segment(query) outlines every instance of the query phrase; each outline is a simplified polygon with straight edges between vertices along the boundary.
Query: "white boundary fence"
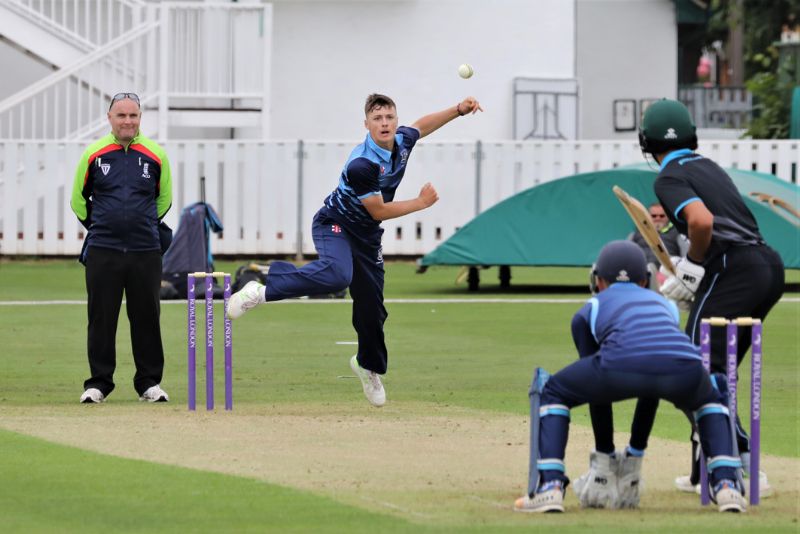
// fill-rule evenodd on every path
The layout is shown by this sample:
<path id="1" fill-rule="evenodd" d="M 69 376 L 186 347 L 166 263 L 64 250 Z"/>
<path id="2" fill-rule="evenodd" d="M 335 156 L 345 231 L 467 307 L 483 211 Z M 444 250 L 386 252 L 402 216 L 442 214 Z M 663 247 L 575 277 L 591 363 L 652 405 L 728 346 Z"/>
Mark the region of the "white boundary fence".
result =
<path id="1" fill-rule="evenodd" d="M 173 206 L 165 220 L 175 230 L 182 207 L 200 200 L 200 176 L 206 176 L 206 199 L 218 212 L 225 228 L 223 235 L 212 237 L 212 253 L 255 256 L 314 254 L 310 233 L 311 219 L 325 197 L 336 185 L 346 157 L 357 141 L 253 141 L 223 140 L 219 141 L 169 141 L 165 146 L 173 171 Z M 480 141 L 422 142 L 415 149 L 404 182 L 397 194 L 398 200 L 414 197 L 425 182 L 432 181 L 440 195 L 440 201 L 430 209 L 384 223 L 384 254 L 417 256 L 430 252 L 478 213 L 527 188 L 572 174 L 602 170 L 644 161 L 636 143 L 612 141 Z M 85 233 L 69 207 L 74 170 L 86 143 L 76 142 L 0 140 L 0 255 L 78 255 Z M 800 141 L 709 141 L 701 144 L 699 151 L 725 167 L 758 170 L 797 184 L 800 169 Z"/>

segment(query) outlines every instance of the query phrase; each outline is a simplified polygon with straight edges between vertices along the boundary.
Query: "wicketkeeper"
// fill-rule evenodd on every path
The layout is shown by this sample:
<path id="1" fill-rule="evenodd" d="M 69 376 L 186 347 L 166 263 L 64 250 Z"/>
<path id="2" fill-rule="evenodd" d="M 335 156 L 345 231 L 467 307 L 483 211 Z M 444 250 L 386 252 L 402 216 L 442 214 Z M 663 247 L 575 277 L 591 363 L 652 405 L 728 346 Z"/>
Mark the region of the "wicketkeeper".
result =
<path id="1" fill-rule="evenodd" d="M 603 248 L 593 269 L 593 283 L 597 292 L 574 316 L 571 326 L 576 346 L 593 348 L 575 362 L 550 377 L 539 391 L 536 387 L 531 394 L 540 396 L 538 413 L 533 413 L 539 441 L 532 443 L 532 460 L 536 462 L 536 479 L 529 493 L 515 501 L 515 510 L 526 512 L 563 512 L 564 492 L 569 482 L 564 464 L 571 408 L 587 403 L 601 405 L 632 398 L 651 404 L 665 398 L 681 410 L 692 412 L 698 425 L 702 447 L 708 461 L 710 492 L 720 511 L 743 512 L 746 508 L 739 455 L 735 454 L 731 417 L 728 411 L 725 375 L 710 375 L 703 367 L 699 350 L 679 328 L 678 308 L 660 295 L 647 289 L 648 277 L 645 256 L 639 247 L 630 241 L 613 241 Z M 590 457 L 590 471 L 576 481 L 575 488 L 582 505 L 615 508 L 638 506 L 642 485 L 640 472 L 645 450 L 630 444 L 625 450 L 611 453 L 593 452 Z M 638 439 L 646 445 L 651 419 L 643 427 L 635 428 Z"/>

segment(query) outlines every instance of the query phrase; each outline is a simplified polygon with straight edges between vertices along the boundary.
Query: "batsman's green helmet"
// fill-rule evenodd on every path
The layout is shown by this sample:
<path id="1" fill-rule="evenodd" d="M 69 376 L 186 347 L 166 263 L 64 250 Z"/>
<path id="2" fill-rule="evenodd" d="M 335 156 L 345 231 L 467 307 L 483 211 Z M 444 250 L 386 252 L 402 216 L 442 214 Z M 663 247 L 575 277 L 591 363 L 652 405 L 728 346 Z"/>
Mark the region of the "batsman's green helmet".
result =
<path id="1" fill-rule="evenodd" d="M 657 154 L 683 148 L 687 148 L 693 150 L 697 148 L 697 142 L 696 127 L 686 106 L 677 100 L 662 99 L 650 105 L 645 112 L 639 132 L 639 143 L 642 150 L 652 154 Z"/>

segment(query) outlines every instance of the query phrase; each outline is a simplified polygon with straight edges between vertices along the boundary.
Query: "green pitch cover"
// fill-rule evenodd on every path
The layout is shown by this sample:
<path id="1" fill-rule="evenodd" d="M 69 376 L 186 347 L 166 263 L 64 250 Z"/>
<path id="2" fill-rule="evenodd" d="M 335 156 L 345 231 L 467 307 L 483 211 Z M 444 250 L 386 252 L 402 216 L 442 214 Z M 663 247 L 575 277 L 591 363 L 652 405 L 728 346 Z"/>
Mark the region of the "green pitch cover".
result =
<path id="1" fill-rule="evenodd" d="M 419 261 L 422 266 L 445 265 L 484 266 L 506 265 L 513 266 L 588 266 L 592 264 L 603 245 L 611 240 L 624 239 L 635 229 L 627 214 L 612 192 L 612 185 L 618 185 L 647 206 L 656 201 L 652 186 L 658 172 L 643 164 L 570 176 L 527 189 L 495 205 L 473 219 L 442 244 Z M 778 197 L 800 210 L 800 187 L 766 174 L 734 169 L 727 169 L 756 219 L 766 242 L 779 252 L 787 268 L 800 268 L 800 229 L 786 218 L 750 196 L 750 192 L 766 193 Z"/>

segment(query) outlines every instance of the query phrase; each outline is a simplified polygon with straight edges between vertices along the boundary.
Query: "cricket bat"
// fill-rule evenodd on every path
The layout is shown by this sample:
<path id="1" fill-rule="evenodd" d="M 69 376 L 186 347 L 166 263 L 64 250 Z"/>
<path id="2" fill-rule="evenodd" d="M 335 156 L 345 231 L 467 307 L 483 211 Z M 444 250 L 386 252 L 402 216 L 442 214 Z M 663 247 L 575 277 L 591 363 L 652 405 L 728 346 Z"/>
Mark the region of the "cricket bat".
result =
<path id="1" fill-rule="evenodd" d="M 659 261 L 670 273 L 675 274 L 675 268 L 668 253 L 659 233 L 655 227 L 648 211 L 643 204 L 623 190 L 623 189 L 616 185 L 612 189 L 614 193 L 629 215 L 642 236 Z"/>

